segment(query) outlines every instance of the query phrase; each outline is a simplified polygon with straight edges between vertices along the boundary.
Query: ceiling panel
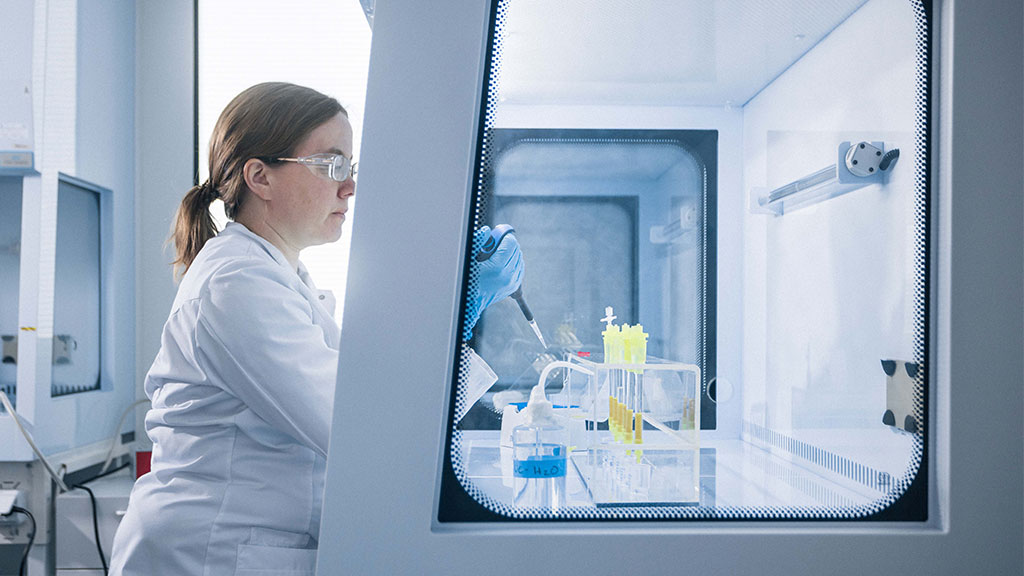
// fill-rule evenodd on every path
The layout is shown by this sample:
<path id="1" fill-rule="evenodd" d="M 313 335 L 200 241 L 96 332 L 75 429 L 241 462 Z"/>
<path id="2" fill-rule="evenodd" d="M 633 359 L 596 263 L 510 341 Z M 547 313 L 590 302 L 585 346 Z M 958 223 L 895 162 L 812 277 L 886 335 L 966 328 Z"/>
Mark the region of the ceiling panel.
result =
<path id="1" fill-rule="evenodd" d="M 646 0 L 623 1 L 601 0 L 509 0 L 502 43 L 500 95 L 509 104 L 614 104 L 706 106 L 743 105 L 842 22 L 867 0 Z"/>

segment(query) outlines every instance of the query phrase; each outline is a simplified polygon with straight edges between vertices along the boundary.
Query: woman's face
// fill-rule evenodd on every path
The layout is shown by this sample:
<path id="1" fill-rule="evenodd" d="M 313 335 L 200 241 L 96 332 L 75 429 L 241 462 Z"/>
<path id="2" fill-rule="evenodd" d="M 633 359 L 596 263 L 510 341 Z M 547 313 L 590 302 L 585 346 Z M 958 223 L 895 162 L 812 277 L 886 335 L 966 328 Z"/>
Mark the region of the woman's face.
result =
<path id="1" fill-rule="evenodd" d="M 267 203 L 266 220 L 288 244 L 297 250 L 316 245 L 333 242 L 339 239 L 348 208 L 348 202 L 355 190 L 355 182 L 350 178 L 341 183 L 330 179 L 323 171 L 293 162 L 285 162 L 275 165 L 267 174 L 274 191 L 272 200 Z M 313 130 L 295 150 L 295 157 L 303 157 L 318 154 L 341 154 L 352 160 L 352 128 L 344 113 L 340 113 Z"/>

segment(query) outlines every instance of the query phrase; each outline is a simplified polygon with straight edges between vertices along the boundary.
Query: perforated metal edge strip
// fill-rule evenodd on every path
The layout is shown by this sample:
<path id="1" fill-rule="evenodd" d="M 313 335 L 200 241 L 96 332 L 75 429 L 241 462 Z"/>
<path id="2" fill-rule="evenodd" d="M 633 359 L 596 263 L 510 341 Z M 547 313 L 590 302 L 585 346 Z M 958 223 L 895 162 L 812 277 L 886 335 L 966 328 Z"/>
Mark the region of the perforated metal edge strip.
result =
<path id="1" fill-rule="evenodd" d="M 901 497 L 914 480 L 923 461 L 925 437 L 922 433 L 914 434 L 912 457 L 905 474 L 893 481 L 884 496 L 870 503 L 852 506 L 843 505 L 767 507 L 687 507 L 680 506 L 591 508 L 587 507 L 569 507 L 556 512 L 550 510 L 509 506 L 488 496 L 468 478 L 462 451 L 462 434 L 452 422 L 451 462 L 457 479 L 470 496 L 487 509 L 509 519 L 555 519 L 559 520 L 612 519 L 646 520 L 693 519 L 765 520 L 812 519 L 836 520 L 861 518 L 875 514 L 889 507 Z M 917 31 L 916 45 L 915 210 L 915 321 L 914 356 L 921 368 L 916 379 L 914 411 L 920 422 L 925 422 L 925 387 L 930 371 L 927 364 L 929 266 L 929 142 L 929 55 L 930 45 L 928 16 L 922 0 L 909 0 L 914 11 Z M 480 174 L 477 184 L 479 192 L 486 190 L 491 159 L 488 136 L 494 124 L 502 49 L 501 43 L 509 0 L 499 0 L 492 66 L 490 73 Z M 458 412 L 464 407 L 468 369 L 468 344 L 462 343 L 456 406 Z M 487 200 L 478 192 L 474 215 L 474 230 L 480 226 Z M 477 298 L 478 286 L 476 275 L 471 272 L 467 297 Z M 462 339 L 467 342 L 472 335 L 467 327 Z"/>

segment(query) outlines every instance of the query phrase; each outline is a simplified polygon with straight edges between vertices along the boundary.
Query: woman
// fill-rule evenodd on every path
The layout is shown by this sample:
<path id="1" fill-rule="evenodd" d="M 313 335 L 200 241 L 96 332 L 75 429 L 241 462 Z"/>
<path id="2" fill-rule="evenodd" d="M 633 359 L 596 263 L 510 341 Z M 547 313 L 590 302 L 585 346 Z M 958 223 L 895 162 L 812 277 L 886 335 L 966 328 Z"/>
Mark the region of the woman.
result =
<path id="1" fill-rule="evenodd" d="M 355 187 L 351 129 L 346 112 L 336 100 L 307 88 L 284 83 L 263 83 L 243 91 L 222 111 L 210 142 L 210 179 L 187 192 L 179 209 L 173 235 L 177 253 L 176 270 L 185 271 L 163 332 L 160 350 L 146 378 L 145 391 L 152 401 L 145 428 L 153 443 L 152 470 L 135 483 L 127 513 L 114 539 L 111 575 L 313 574 L 318 541 L 325 467 L 337 372 L 339 329 L 332 319 L 333 300 L 314 287 L 298 256 L 303 248 L 338 240 Z M 480 295 L 473 307 L 481 309 L 513 292 L 524 270 L 517 244 L 511 236 L 501 247 L 502 256 L 480 268 Z M 208 211 L 214 199 L 221 198 L 231 222 L 218 235 Z"/>

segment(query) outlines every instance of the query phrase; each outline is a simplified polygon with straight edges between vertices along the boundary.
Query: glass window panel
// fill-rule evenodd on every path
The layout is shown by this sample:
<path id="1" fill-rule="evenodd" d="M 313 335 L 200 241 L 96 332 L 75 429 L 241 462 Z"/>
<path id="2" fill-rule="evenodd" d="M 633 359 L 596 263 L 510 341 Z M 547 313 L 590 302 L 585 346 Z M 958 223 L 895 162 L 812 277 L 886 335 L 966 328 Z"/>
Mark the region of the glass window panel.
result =
<path id="1" fill-rule="evenodd" d="M 18 334 L 21 228 L 22 204 L 22 177 L 0 177 L 0 239 L 0 297 L 3 303 L 0 307 L 0 334 L 3 357 L 0 363 L 0 387 L 11 399 L 14 404 L 16 400 L 16 346 Z M 5 410 L 0 405 L 0 413 Z"/>
<path id="2" fill-rule="evenodd" d="M 55 249 L 53 357 L 51 396 L 60 396 L 100 389 L 101 327 L 101 306 L 100 195 L 96 192 L 62 180 L 58 184 L 56 251 Z"/>
<path id="3" fill-rule="evenodd" d="M 927 515 L 928 231 L 929 6 L 913 0 L 773 1 L 751 6 L 725 2 L 604 2 L 600 11 L 585 2 L 509 0 L 496 3 L 484 93 L 487 99 L 469 238 L 483 225 L 512 224 L 526 263 L 521 291 L 545 340 L 542 346 L 520 305 L 508 298 L 486 309 L 475 326 L 463 322 L 438 519 L 445 521 L 549 519 L 925 520 Z M 463 302 L 477 297 L 477 241 L 467 255 Z M 552 406 L 542 410 L 540 390 Z"/>

